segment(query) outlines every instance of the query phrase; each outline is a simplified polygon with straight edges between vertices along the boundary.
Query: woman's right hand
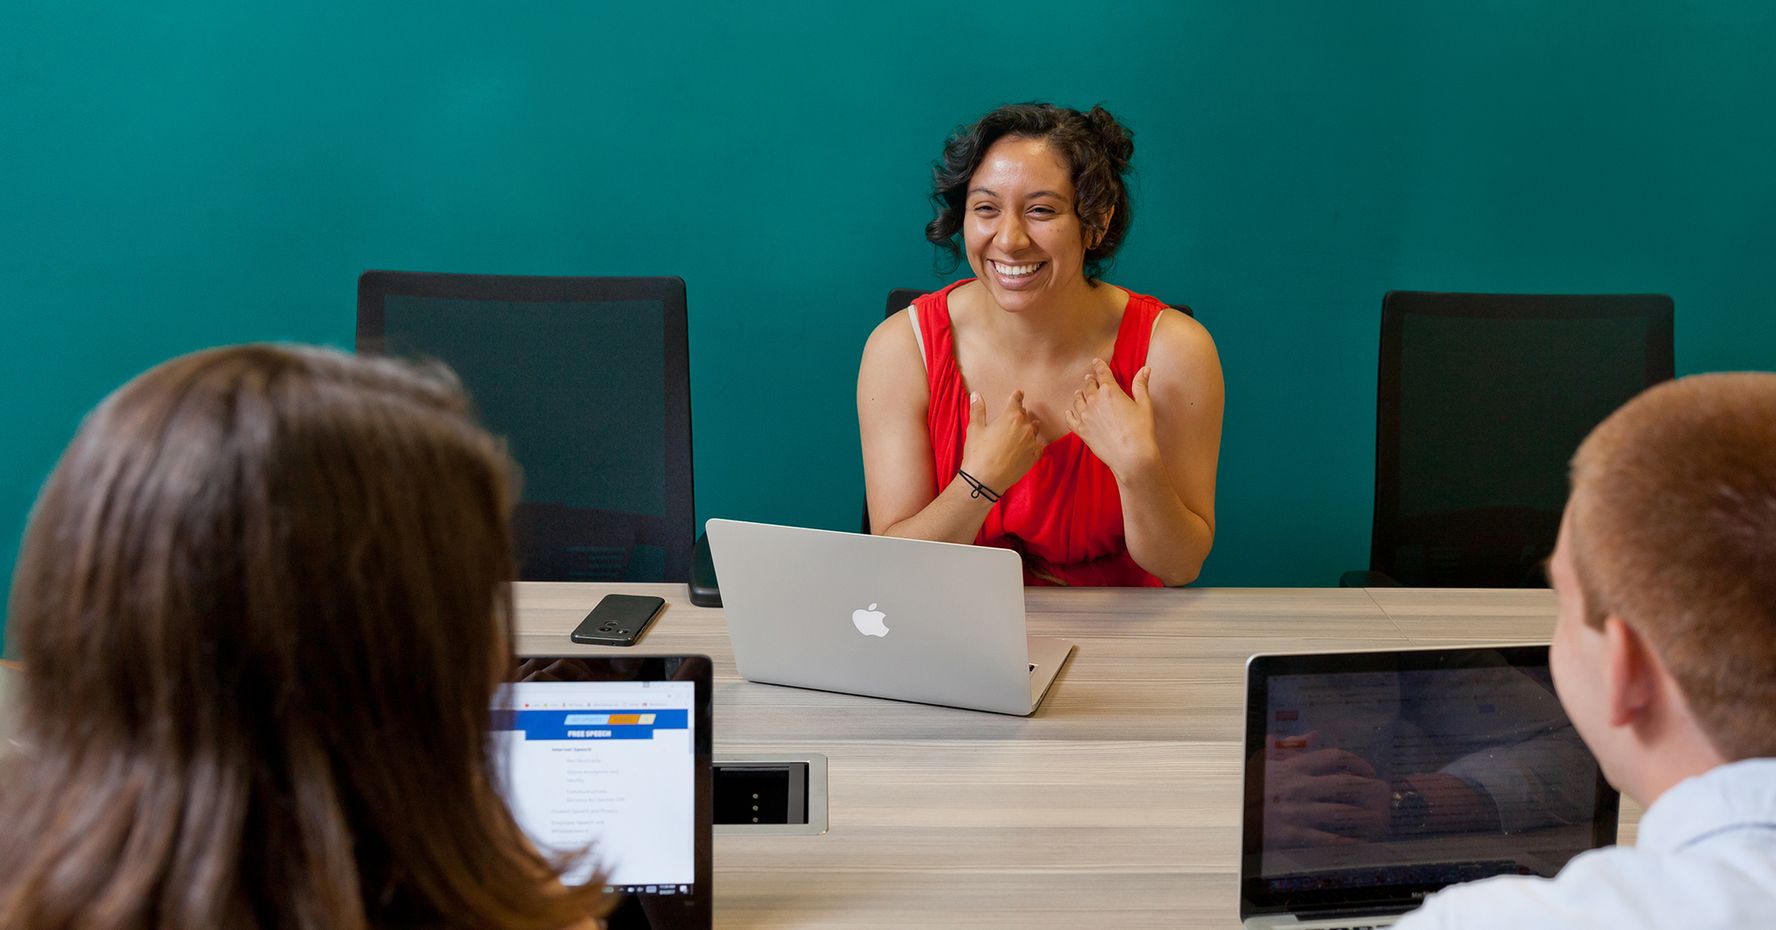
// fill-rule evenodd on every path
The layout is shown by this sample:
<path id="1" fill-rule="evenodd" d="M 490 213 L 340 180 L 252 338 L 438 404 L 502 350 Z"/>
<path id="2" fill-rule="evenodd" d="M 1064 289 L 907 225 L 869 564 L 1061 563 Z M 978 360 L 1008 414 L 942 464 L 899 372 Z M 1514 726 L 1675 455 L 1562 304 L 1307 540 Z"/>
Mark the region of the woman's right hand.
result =
<path id="1" fill-rule="evenodd" d="M 984 399 L 978 392 L 971 393 L 969 407 L 969 426 L 965 437 L 961 469 L 995 493 L 1002 494 L 1033 467 L 1046 444 L 1040 439 L 1040 420 L 1023 406 L 1023 391 L 1013 391 L 1000 415 L 989 419 Z"/>

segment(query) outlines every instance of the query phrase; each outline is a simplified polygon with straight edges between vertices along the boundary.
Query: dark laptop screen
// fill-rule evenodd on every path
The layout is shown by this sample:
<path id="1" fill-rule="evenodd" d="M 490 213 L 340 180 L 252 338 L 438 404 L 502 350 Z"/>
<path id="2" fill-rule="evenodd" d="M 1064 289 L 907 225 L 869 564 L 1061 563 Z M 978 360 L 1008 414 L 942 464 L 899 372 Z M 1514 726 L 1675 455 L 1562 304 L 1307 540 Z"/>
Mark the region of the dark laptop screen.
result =
<path id="1" fill-rule="evenodd" d="M 1242 902 L 1248 912 L 1406 908 L 1444 885 L 1502 874 L 1552 875 L 1579 852 L 1614 840 L 1617 800 L 1554 695 L 1545 645 L 1328 655 L 1255 657 L 1249 666 Z"/>

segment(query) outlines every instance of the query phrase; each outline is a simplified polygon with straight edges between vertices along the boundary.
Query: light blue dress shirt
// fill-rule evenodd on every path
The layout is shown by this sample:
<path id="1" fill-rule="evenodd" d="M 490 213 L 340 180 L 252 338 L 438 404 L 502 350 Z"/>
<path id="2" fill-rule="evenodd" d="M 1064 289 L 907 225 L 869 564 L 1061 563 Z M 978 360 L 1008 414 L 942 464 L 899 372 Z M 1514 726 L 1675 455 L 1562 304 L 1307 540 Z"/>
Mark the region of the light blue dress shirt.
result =
<path id="1" fill-rule="evenodd" d="M 1396 924 L 1392 930 L 1436 930 L 1609 928 L 1613 930 L 1711 930 L 1715 928 L 1776 928 L 1776 757 L 1731 762 L 1673 786 L 1644 814 L 1635 847 L 1618 846 L 1587 852 L 1571 860 L 1554 879 L 1504 876 L 1450 888 L 1429 897 L 1422 907 Z"/>

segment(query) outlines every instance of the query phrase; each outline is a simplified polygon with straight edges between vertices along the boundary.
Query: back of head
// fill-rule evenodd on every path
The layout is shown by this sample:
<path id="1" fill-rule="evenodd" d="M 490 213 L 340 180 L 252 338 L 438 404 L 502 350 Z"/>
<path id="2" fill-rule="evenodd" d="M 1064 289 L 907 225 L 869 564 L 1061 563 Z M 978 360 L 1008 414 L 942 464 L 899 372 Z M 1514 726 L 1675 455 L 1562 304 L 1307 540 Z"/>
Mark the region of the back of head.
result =
<path id="1" fill-rule="evenodd" d="M 1728 759 L 1776 756 L 1776 372 L 1696 375 L 1649 389 L 1610 416 L 1584 441 L 1574 459 L 1571 522 L 1573 560 L 1592 625 L 1615 614 L 1649 641 L 1667 666 L 1713 745 Z"/>
<path id="2" fill-rule="evenodd" d="M 524 842 L 495 791 L 488 744 L 488 704 L 509 653 L 510 474 L 503 450 L 468 418 L 464 396 L 449 378 L 419 373 L 398 363 L 297 347 L 247 346 L 201 352 L 162 364 L 120 388 L 88 417 L 42 492 L 27 531 L 14 583 L 10 636 L 26 669 L 20 723 L 24 751 L 0 778 L 0 927 L 363 927 L 404 924 L 558 928 L 583 917 L 596 903 L 554 884 L 554 871 Z"/>

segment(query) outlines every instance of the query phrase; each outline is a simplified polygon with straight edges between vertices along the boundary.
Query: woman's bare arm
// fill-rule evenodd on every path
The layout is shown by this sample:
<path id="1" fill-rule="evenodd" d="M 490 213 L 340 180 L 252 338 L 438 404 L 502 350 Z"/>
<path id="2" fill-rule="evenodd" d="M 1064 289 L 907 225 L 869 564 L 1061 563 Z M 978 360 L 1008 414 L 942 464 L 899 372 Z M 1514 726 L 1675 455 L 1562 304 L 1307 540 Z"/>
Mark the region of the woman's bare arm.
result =
<path id="1" fill-rule="evenodd" d="M 934 495 L 933 457 L 927 421 L 929 399 L 924 363 L 905 309 L 880 324 L 866 343 L 859 372 L 857 401 L 871 529 L 875 534 L 972 544 L 992 504 L 988 499 L 972 496 L 973 488 L 957 476 L 948 476 L 940 493 Z M 1032 466 L 1041 447 L 1034 420 L 1021 406 L 1021 392 L 1015 393 L 999 416 L 990 421 L 978 399 L 971 404 L 971 424 L 962 467 L 989 487 L 1002 492 Z"/>
<path id="2" fill-rule="evenodd" d="M 1194 581 L 1212 547 L 1215 527 L 1214 502 L 1224 403 L 1223 375 L 1212 338 L 1198 322 L 1180 313 L 1167 312 L 1155 328 L 1147 362 L 1152 371 L 1149 382 L 1159 459 L 1117 477 L 1129 553 L 1138 564 L 1170 586 Z"/>

